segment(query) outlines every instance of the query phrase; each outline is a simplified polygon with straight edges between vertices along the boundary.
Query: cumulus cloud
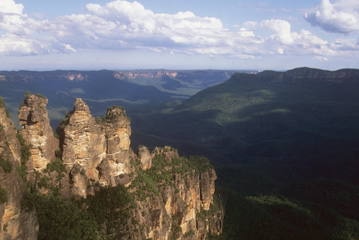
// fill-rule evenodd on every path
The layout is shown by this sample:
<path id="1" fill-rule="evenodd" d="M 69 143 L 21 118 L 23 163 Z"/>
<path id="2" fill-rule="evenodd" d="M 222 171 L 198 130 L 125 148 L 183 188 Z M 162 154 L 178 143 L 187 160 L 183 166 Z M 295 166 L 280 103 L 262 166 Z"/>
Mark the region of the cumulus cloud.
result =
<path id="1" fill-rule="evenodd" d="M 24 7 L 22 4 L 17 4 L 12 0 L 1 0 L 0 3 L 0 13 L 15 14 L 22 14 Z"/>
<path id="2" fill-rule="evenodd" d="M 62 16 L 52 19 L 37 19 L 27 15 L 24 8 L 21 4 L 17 4 L 12 0 L 0 0 L 0 55 L 26 55 L 56 53 L 71 53 L 83 50 L 91 50 L 108 49 L 112 50 L 131 49 L 146 49 L 151 51 L 172 53 L 199 54 L 212 56 L 222 55 L 246 59 L 251 59 L 262 56 L 291 54 L 316 56 L 319 60 L 325 58 L 358 46 L 341 41 L 331 43 L 306 30 L 294 31 L 289 21 L 281 19 L 270 19 L 259 22 L 248 21 L 231 28 L 225 27 L 221 20 L 217 18 L 197 15 L 190 11 L 178 12 L 173 14 L 163 13 L 158 13 L 146 8 L 141 3 L 121 0 L 115 0 L 102 5 L 98 4 L 87 4 L 85 12 Z M 341 6 L 346 6 L 351 0 L 342 1 Z"/>
<path id="3" fill-rule="evenodd" d="M 287 21 L 279 19 L 272 19 L 268 20 L 264 20 L 262 23 L 262 25 L 268 28 L 274 32 L 275 34 L 271 36 L 284 44 L 289 44 L 293 43 L 294 40 L 293 35 L 291 31 L 291 24 Z"/>
<path id="4" fill-rule="evenodd" d="M 18 36 L 10 34 L 5 34 L 7 35 L 2 35 L 0 38 L 0 53 L 1 53 L 5 55 L 24 55 L 35 54 L 38 52 L 37 50 L 39 46 L 34 42 L 28 39 L 23 38 L 19 38 Z"/>
<path id="5" fill-rule="evenodd" d="M 24 13 L 24 5 L 15 3 L 13 0 L 0 0 L 0 55 L 34 55 L 58 52 L 70 52 L 69 47 L 65 44 L 56 40 L 55 36 L 52 36 L 51 32 L 51 28 L 54 28 L 48 20 L 36 19 L 30 17 Z"/>
<path id="6" fill-rule="evenodd" d="M 336 54 L 335 50 L 333 48 L 329 42 L 320 38 L 309 31 L 305 30 L 301 30 L 296 32 L 291 30 L 291 25 L 288 21 L 280 19 L 271 19 L 269 20 L 265 20 L 261 22 L 262 26 L 272 31 L 272 33 L 269 37 L 268 44 L 273 46 L 273 50 L 280 54 L 297 54 L 295 55 L 311 54 L 315 56 L 332 56 Z"/>
<path id="7" fill-rule="evenodd" d="M 359 30 L 359 1 L 355 0 L 335 0 L 332 2 L 329 0 L 321 0 L 320 5 L 316 7 L 305 13 L 305 19 L 313 25 L 318 26 L 325 30 L 330 32 L 343 33 L 350 33 Z"/>
<path id="8" fill-rule="evenodd" d="M 222 37 L 227 30 L 223 26 L 222 22 L 218 18 L 204 17 L 200 17 L 191 12 L 179 12 L 175 14 L 155 13 L 137 2 L 118 1 L 109 2 L 105 5 L 91 4 L 86 5 L 87 14 L 80 14 L 61 17 L 59 20 L 60 29 L 57 33 L 58 37 L 75 39 L 79 36 L 86 38 L 89 45 L 97 45 L 97 47 L 109 47 L 114 48 L 131 47 L 130 43 L 136 43 L 136 47 L 173 47 L 174 45 L 178 47 L 191 46 L 208 46 L 219 45 L 224 42 Z M 83 41 L 75 42 L 74 45 L 80 47 Z"/>

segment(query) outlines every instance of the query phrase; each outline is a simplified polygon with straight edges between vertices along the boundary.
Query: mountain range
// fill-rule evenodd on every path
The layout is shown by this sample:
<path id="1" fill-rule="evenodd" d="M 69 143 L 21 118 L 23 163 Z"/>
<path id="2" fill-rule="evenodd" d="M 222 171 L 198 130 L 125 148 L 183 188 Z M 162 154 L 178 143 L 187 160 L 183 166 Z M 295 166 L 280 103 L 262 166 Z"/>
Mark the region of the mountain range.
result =
<path id="1" fill-rule="evenodd" d="M 245 239 L 355 239 L 359 237 L 359 197 L 359 160 L 359 70 L 349 69 L 333 71 L 305 68 L 299 68 L 284 72 L 266 71 L 255 74 L 238 73 L 233 75 L 228 81 L 201 91 L 179 105 L 139 118 L 137 125 L 138 132 L 134 132 L 136 141 L 144 142 L 149 146 L 166 142 L 176 147 L 186 154 L 203 154 L 213 161 L 218 171 L 224 198 L 227 199 L 225 221 L 225 239 L 238 239 L 238 235 Z"/>
<path id="2" fill-rule="evenodd" d="M 359 69 L 346 69 L 331 71 L 308 68 L 299 68 L 288 71 L 236 72 L 228 71 L 169 71 L 165 70 L 143 71 L 114 71 L 80 72 L 72 71 L 37 72 L 1 72 L 0 91 L 14 114 L 25 90 L 49 95 L 49 111 L 54 125 L 69 108 L 74 98 L 81 97 L 86 100 L 95 116 L 99 116 L 105 105 L 124 105 L 132 123 L 132 145 L 135 149 L 143 143 L 153 150 L 155 146 L 168 145 L 175 146 L 183 155 L 203 155 L 210 159 L 218 175 L 217 191 L 224 206 L 224 216 L 223 235 L 212 239 L 317 239 L 350 240 L 359 238 L 359 179 L 358 175 L 359 163 Z"/>
<path id="3" fill-rule="evenodd" d="M 4 71 L 0 72 L 0 96 L 3 96 L 12 115 L 15 119 L 17 106 L 22 100 L 26 92 L 33 92 L 41 94 L 49 98 L 49 113 L 52 120 L 55 121 L 54 126 L 60 120 L 64 114 L 71 109 L 72 103 L 76 97 L 82 97 L 89 103 L 95 115 L 101 115 L 102 111 L 109 105 L 118 105 L 125 106 L 129 112 L 136 111 L 142 111 L 142 109 L 155 108 L 163 103 L 176 102 L 187 98 L 206 87 L 214 85 L 224 81 L 235 72 L 233 71 L 195 70 L 189 71 L 155 70 L 113 71 L 104 70 L 100 71 L 49 71 L 45 72 L 23 71 Z"/>

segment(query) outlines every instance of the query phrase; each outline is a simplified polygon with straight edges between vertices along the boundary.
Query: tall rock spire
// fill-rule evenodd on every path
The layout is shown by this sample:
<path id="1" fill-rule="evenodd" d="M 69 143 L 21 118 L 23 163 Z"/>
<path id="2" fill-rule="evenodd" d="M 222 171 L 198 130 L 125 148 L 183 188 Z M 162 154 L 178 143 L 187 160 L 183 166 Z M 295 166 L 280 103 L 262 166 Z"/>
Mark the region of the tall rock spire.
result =
<path id="1" fill-rule="evenodd" d="M 0 100 L 0 180 L 0 239 L 19 239 L 36 240 L 38 233 L 38 224 L 36 214 L 34 210 L 25 210 L 22 205 L 22 199 L 24 194 L 24 190 L 25 185 L 20 175 L 18 170 L 20 166 L 21 152 L 20 144 L 17 138 L 17 132 L 14 125 L 8 115 L 2 100 Z"/>
<path id="2" fill-rule="evenodd" d="M 30 147 L 30 154 L 28 162 L 26 163 L 28 172 L 30 175 L 35 171 L 42 172 L 47 166 L 47 164 L 51 162 L 55 157 L 55 150 L 59 147 L 58 139 L 54 135 L 53 129 L 51 127 L 47 109 L 48 99 L 39 95 L 32 94 L 28 94 L 19 110 L 19 115 L 20 133 L 28 146 Z"/>

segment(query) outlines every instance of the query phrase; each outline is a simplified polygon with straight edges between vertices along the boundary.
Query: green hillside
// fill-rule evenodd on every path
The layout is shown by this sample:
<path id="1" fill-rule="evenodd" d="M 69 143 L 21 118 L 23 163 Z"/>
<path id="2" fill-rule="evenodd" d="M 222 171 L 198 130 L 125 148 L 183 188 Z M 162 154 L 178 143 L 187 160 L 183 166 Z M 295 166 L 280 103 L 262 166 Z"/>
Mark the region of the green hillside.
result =
<path id="1" fill-rule="evenodd" d="M 235 72 L 226 70 L 180 70 L 176 71 L 170 70 L 141 70 L 111 71 L 107 70 L 95 71 L 83 71 L 59 70 L 55 71 L 38 72 L 34 71 L 0 71 L 0 96 L 3 96 L 7 103 L 10 112 L 14 117 L 17 113 L 18 105 L 23 100 L 24 93 L 29 92 L 39 93 L 49 98 L 49 106 L 50 116 L 53 121 L 55 126 L 70 109 L 75 98 L 80 97 L 88 101 L 92 111 L 95 115 L 100 115 L 105 108 L 109 105 L 120 105 L 126 107 L 129 113 L 153 111 L 165 103 L 183 101 L 199 91 L 210 86 L 220 83 L 228 79 Z"/>
<path id="2" fill-rule="evenodd" d="M 166 141 L 188 154 L 199 153 L 207 155 L 216 165 L 220 176 L 220 185 L 223 189 L 222 197 L 227 200 L 225 224 L 226 233 L 224 239 L 238 239 L 238 235 L 246 239 L 359 239 L 358 186 L 359 151 L 359 71 L 347 69 L 333 72 L 306 68 L 301 68 L 285 72 L 266 71 L 258 74 L 237 74 L 224 83 L 202 91 L 178 106 L 166 109 L 161 114 L 149 115 L 136 121 L 135 137 L 148 145 L 156 145 Z"/>

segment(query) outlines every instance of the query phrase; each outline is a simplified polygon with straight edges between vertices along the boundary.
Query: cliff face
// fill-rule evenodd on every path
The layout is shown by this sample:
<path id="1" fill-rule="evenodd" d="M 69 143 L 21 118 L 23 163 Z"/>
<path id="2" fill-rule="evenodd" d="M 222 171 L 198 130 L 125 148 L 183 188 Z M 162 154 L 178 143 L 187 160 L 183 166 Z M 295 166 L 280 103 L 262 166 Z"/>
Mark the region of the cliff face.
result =
<path id="1" fill-rule="evenodd" d="M 156 148 L 152 153 L 151 168 L 137 171 L 137 175 L 130 187 L 130 191 L 133 193 L 136 204 L 133 214 L 142 227 L 141 231 L 143 235 L 141 239 L 207 239 L 209 233 L 216 236 L 221 233 L 223 218 L 223 213 L 220 203 L 214 199 L 216 174 L 212 167 L 207 162 L 203 162 L 196 166 L 193 160 L 187 159 L 179 156 L 177 151 L 169 146 L 162 148 Z M 199 157 L 197 161 L 203 161 Z"/>
<path id="2" fill-rule="evenodd" d="M 0 239 L 7 240 L 17 239 L 20 240 L 37 240 L 38 225 L 36 215 L 34 211 L 24 211 L 21 206 L 21 202 L 25 188 L 24 183 L 17 170 L 19 169 L 21 160 L 21 147 L 17 137 L 16 129 L 8 117 L 4 106 L 0 106 Z"/>
<path id="3" fill-rule="evenodd" d="M 216 173 L 208 162 L 201 158 L 182 158 L 176 150 L 170 147 L 157 148 L 151 151 L 142 145 L 138 150 L 138 154 L 134 153 L 130 146 L 131 126 L 124 109 L 117 107 L 110 107 L 103 118 L 93 117 L 87 104 L 81 99 L 76 99 L 73 110 L 66 117 L 58 129 L 59 140 L 55 138 L 51 129 L 46 108 L 47 99 L 34 95 L 28 95 L 19 111 L 21 143 L 16 139 L 16 131 L 9 120 L 2 120 L 3 128 L 4 136 L 11 136 L 3 146 L 12 157 L 11 161 L 26 168 L 27 180 L 32 192 L 38 199 L 45 198 L 47 203 L 53 197 L 78 202 L 81 211 L 90 213 L 97 225 L 96 231 L 109 239 L 129 239 L 138 240 L 147 239 L 166 240 L 207 239 L 209 235 L 219 235 L 222 230 L 223 212 L 219 201 L 215 200 L 215 187 Z M 21 179 L 16 175 L 9 174 L 8 178 L 0 179 L 1 186 L 10 186 L 10 181 L 14 181 L 17 190 L 12 195 L 18 201 L 14 203 L 21 213 L 20 203 L 22 198 Z M 18 217 L 26 222 L 22 227 L 33 229 L 28 231 L 30 237 L 21 239 L 36 239 L 36 219 L 33 212 L 27 211 L 25 215 Z M 51 218 L 47 219 L 43 209 L 38 209 L 40 214 L 40 239 L 47 239 L 41 229 L 41 222 L 52 222 Z M 21 161 L 21 144 L 27 147 L 27 161 Z M 8 226 L 9 218 L 5 217 L 1 223 Z M 18 239 L 14 235 L 7 239 Z"/>
<path id="4" fill-rule="evenodd" d="M 94 185 L 98 184 L 103 187 L 112 186 L 116 186 L 119 184 L 126 184 L 130 181 L 128 174 L 131 173 L 130 159 L 133 154 L 130 148 L 130 139 L 131 132 L 130 123 L 123 109 L 116 107 L 108 108 L 105 118 L 97 120 L 91 115 L 89 108 L 81 99 L 76 99 L 73 111 L 69 113 L 66 119 L 62 124 L 60 128 L 60 133 L 62 144 L 62 159 L 70 178 L 71 183 L 71 195 L 85 197 L 89 194 L 94 194 Z"/>
<path id="5" fill-rule="evenodd" d="M 26 96 L 23 104 L 20 108 L 18 113 L 20 128 L 21 126 L 20 133 L 28 146 L 30 146 L 30 155 L 26 165 L 28 172 L 28 178 L 30 179 L 34 177 L 34 172 L 42 172 L 55 157 L 55 151 L 58 147 L 58 141 L 55 137 L 49 121 L 48 112 L 46 108 L 48 101 L 46 98 L 38 95 L 29 95 Z"/>

